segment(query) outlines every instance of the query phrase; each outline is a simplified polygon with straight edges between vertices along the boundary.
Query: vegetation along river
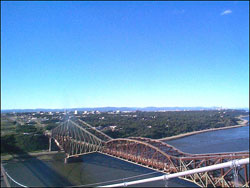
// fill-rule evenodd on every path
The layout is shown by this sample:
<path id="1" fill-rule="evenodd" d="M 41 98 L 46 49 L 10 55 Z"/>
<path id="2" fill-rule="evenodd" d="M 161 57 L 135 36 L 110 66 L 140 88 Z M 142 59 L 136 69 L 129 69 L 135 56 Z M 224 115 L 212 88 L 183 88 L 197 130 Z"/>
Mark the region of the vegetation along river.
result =
<path id="1" fill-rule="evenodd" d="M 93 186 L 104 185 L 145 178 L 162 175 L 162 173 L 154 171 L 150 169 L 139 166 L 114 158 L 97 153 L 86 155 L 81 157 L 82 161 L 76 161 L 65 164 L 63 163 L 64 156 L 63 152 L 53 155 L 47 155 L 35 158 L 21 159 L 16 159 L 9 161 L 4 164 L 6 171 L 17 181 L 28 186 L 42 186 L 46 187 L 55 186 L 68 186 L 94 184 L 88 186 Z M 243 151 L 249 151 L 249 126 L 242 127 L 203 133 L 168 141 L 166 142 L 185 152 L 194 153 L 209 153 Z M 173 179 L 168 181 L 168 186 L 183 187 L 197 186 L 193 184 L 179 179 Z M 152 182 L 154 183 L 141 184 L 138 186 L 164 186 L 164 181 Z M 117 181 L 96 184 L 94 183 L 103 182 L 116 179 L 121 179 Z M 149 174 L 135 178 L 125 179 L 124 178 L 141 175 L 142 174 Z M 245 119 L 249 120 L 249 116 Z"/>

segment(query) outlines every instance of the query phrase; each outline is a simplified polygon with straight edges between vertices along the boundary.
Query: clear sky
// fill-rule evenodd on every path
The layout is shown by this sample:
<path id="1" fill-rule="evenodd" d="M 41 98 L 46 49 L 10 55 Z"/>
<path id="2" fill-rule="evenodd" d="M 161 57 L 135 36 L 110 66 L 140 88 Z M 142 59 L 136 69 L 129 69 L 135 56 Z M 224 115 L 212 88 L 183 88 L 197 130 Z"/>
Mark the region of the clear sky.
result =
<path id="1" fill-rule="evenodd" d="M 187 2 L 120 2 L 79 2 L 47 1 L 28 2 L 23 1 L 19 2 L 1 2 L 1 109 L 51 108 L 96 107 L 112 106 L 121 107 L 144 107 L 148 106 L 169 107 L 219 106 L 233 108 L 249 106 L 249 2 Z"/>

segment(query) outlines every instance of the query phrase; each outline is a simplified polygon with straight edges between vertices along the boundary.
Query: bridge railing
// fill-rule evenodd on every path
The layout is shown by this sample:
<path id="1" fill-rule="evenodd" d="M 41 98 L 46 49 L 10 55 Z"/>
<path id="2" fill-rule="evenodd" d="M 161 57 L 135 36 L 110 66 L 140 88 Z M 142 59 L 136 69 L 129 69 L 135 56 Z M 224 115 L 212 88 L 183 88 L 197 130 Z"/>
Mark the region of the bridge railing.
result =
<path id="1" fill-rule="evenodd" d="M 169 174 L 157 177 L 150 178 L 139 180 L 128 182 L 121 183 L 102 186 L 99 187 L 126 187 L 126 186 L 138 184 L 150 182 L 162 180 L 166 181 L 166 185 L 167 184 L 167 180 L 178 177 L 187 176 L 185 175 L 190 175 L 198 173 L 206 172 L 210 171 L 224 168 L 229 167 L 234 168 L 234 183 L 235 187 L 243 186 L 238 184 L 239 183 L 238 181 L 237 167 L 238 167 L 245 164 L 249 164 L 249 158 L 244 158 L 246 159 L 234 160 L 223 163 L 209 166 L 200 168 L 172 174 Z"/>
<path id="2" fill-rule="evenodd" d="M 3 166 L 3 164 L 1 164 L 1 179 L 2 177 L 5 184 L 5 186 L 3 186 L 3 187 L 7 186 L 5 187 L 29 187 L 27 186 L 22 184 L 13 179 L 6 171 Z M 2 187 L 2 185 L 0 186 Z"/>

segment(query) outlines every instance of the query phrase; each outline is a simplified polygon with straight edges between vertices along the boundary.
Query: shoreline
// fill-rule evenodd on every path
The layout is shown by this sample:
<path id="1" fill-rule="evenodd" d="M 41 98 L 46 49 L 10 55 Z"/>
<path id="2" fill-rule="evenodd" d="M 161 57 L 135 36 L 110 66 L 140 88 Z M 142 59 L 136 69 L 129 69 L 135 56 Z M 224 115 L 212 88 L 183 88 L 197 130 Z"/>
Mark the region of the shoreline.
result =
<path id="1" fill-rule="evenodd" d="M 26 154 L 11 154 L 1 155 L 1 160 L 3 161 L 7 161 L 15 159 L 24 158 L 40 157 L 44 155 L 51 155 L 59 153 L 64 153 L 60 151 L 37 151 L 39 152 L 33 151 L 35 152 L 29 152 Z"/>
<path id="2" fill-rule="evenodd" d="M 189 136 L 198 134 L 206 132 L 222 130 L 227 129 L 236 128 L 240 127 L 247 126 L 248 120 L 242 119 L 243 117 L 247 117 L 249 116 L 244 116 L 240 115 L 238 118 L 242 121 L 240 123 L 239 121 L 237 125 L 229 126 L 225 127 L 213 128 L 202 130 L 196 131 L 185 133 L 184 133 L 177 135 L 169 137 L 162 138 L 160 139 L 155 139 L 158 140 L 163 141 L 167 141 L 181 138 Z"/>

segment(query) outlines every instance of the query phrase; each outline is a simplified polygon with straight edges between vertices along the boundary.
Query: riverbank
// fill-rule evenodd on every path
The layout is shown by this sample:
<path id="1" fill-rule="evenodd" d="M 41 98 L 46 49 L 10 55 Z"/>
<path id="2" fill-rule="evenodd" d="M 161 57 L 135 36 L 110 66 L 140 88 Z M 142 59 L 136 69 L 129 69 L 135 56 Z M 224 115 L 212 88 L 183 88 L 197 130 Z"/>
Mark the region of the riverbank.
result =
<path id="1" fill-rule="evenodd" d="M 226 129 L 236 128 L 239 127 L 247 126 L 248 120 L 242 119 L 244 117 L 249 117 L 247 116 L 239 116 L 240 122 L 239 120 L 238 125 L 230 126 L 227 127 L 213 128 L 197 131 L 190 132 L 177 135 L 169 137 L 167 137 L 159 139 L 157 140 L 163 141 L 167 141 L 176 139 L 189 136 L 202 133 L 206 132 L 215 131 Z"/>
<path id="2" fill-rule="evenodd" d="M 46 159 L 49 157 L 41 157 L 44 156 L 53 155 L 59 153 L 64 153 L 61 151 L 39 151 L 35 152 L 30 152 L 26 154 L 12 154 L 14 155 L 9 154 L 5 155 L 1 155 L 1 159 L 2 161 L 6 161 L 19 158 L 25 158 L 36 157 L 40 157 L 42 159 Z"/>

